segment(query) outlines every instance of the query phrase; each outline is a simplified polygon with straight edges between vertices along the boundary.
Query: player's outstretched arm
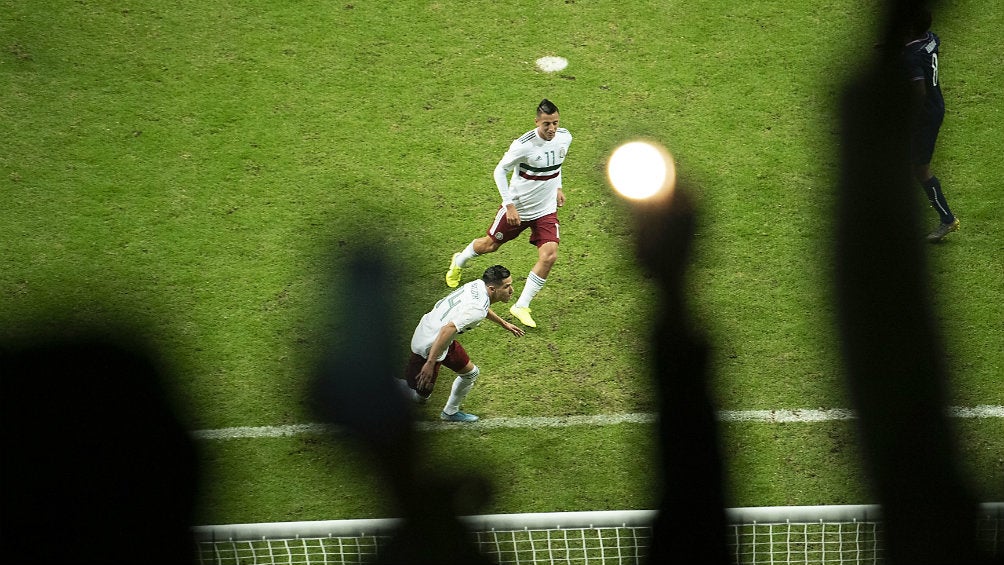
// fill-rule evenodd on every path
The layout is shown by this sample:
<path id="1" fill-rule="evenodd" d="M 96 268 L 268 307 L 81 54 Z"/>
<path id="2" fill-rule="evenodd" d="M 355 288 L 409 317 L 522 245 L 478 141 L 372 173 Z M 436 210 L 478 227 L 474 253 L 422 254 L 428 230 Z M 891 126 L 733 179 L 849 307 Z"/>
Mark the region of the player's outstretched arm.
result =
<path id="1" fill-rule="evenodd" d="M 498 324 L 508 331 L 519 337 L 525 335 L 525 331 L 520 327 L 510 323 L 500 317 L 489 308 L 487 315 L 488 319 Z"/>

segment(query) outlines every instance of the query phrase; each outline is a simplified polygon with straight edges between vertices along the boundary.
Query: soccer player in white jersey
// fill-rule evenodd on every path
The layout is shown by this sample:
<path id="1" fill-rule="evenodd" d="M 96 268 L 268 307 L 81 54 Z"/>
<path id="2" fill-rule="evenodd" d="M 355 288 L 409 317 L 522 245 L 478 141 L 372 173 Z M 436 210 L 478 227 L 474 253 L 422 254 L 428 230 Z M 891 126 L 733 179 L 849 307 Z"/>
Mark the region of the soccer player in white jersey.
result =
<path id="1" fill-rule="evenodd" d="M 551 101 L 545 99 L 537 106 L 535 122 L 537 127 L 514 140 L 494 170 L 494 179 L 501 198 L 501 204 L 485 236 L 475 239 L 460 252 L 453 255 L 445 278 L 448 286 L 457 287 L 461 279 L 462 270 L 471 259 L 480 255 L 493 252 L 506 242 L 515 238 L 527 228 L 531 229 L 530 242 L 538 247 L 538 260 L 527 277 L 527 281 L 516 303 L 510 308 L 510 312 L 526 326 L 537 327 L 530 310 L 530 302 L 542 288 L 556 260 L 559 241 L 559 228 L 557 209 L 565 204 L 565 196 L 562 189 L 561 168 L 572 140 L 571 134 L 565 129 L 559 127 L 559 110 Z"/>
<path id="2" fill-rule="evenodd" d="M 486 269 L 481 279 L 469 282 L 437 302 L 433 309 L 424 315 L 415 329 L 411 343 L 412 350 L 402 383 L 406 383 L 408 392 L 415 401 L 424 403 L 432 393 L 438 374 L 440 366 L 444 365 L 456 373 L 449 398 L 441 414 L 441 419 L 456 422 L 472 422 L 478 420 L 478 416 L 460 411 L 460 407 L 479 375 L 479 368 L 473 363 L 460 343 L 455 339 L 457 335 L 477 327 L 486 317 L 518 337 L 524 335 L 522 328 L 506 321 L 492 311 L 489 305 L 499 301 L 508 302 L 513 294 L 512 278 L 510 273 L 504 266 L 496 265 Z"/>

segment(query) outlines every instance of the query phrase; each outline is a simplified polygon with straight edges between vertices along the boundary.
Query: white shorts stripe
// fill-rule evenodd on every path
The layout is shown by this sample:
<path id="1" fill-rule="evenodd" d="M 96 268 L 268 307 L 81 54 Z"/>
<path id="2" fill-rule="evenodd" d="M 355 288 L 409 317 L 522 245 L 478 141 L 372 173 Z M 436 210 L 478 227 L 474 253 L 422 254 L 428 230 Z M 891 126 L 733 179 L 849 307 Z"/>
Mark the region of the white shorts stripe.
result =
<path id="1" fill-rule="evenodd" d="M 500 224 L 506 217 L 506 208 L 502 206 L 497 212 L 494 221 L 491 226 L 489 232 L 490 235 L 496 232 Z"/>

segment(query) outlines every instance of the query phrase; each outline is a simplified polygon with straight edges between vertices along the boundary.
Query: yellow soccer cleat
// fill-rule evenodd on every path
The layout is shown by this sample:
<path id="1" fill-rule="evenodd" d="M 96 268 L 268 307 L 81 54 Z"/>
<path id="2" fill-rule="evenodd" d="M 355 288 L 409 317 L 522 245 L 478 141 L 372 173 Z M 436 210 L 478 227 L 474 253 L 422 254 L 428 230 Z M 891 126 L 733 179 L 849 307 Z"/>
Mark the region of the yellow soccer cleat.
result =
<path id="1" fill-rule="evenodd" d="M 527 307 L 521 307 L 514 305 L 510 308 L 510 313 L 526 326 L 533 328 L 537 325 L 531 316 L 531 309 Z"/>
<path id="2" fill-rule="evenodd" d="M 452 256 L 450 266 L 445 276 L 445 280 L 448 287 L 454 288 L 458 286 L 461 280 L 462 268 L 456 264 L 456 259 L 459 253 L 456 253 Z"/>

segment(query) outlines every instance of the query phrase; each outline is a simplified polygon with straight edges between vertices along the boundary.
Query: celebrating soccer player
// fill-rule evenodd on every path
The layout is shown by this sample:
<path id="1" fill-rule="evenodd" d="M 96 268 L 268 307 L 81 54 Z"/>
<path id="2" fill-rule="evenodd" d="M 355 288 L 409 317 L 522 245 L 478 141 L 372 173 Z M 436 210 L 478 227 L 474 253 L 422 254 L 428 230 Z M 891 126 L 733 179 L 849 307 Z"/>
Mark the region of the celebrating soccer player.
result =
<path id="1" fill-rule="evenodd" d="M 515 238 L 528 228 L 531 232 L 529 242 L 538 247 L 538 258 L 517 301 L 509 311 L 526 326 L 537 327 L 530 310 L 530 302 L 543 287 L 556 260 L 559 241 L 559 226 L 556 208 L 564 205 L 565 197 L 562 188 L 561 167 L 573 137 L 567 130 L 559 127 L 559 109 L 550 101 L 544 98 L 537 107 L 535 121 L 536 127 L 515 140 L 494 169 L 494 179 L 501 197 L 501 204 L 485 236 L 475 239 L 460 252 L 453 255 L 445 278 L 448 286 L 457 287 L 461 279 L 462 269 L 474 257 L 496 251 L 502 244 Z"/>

